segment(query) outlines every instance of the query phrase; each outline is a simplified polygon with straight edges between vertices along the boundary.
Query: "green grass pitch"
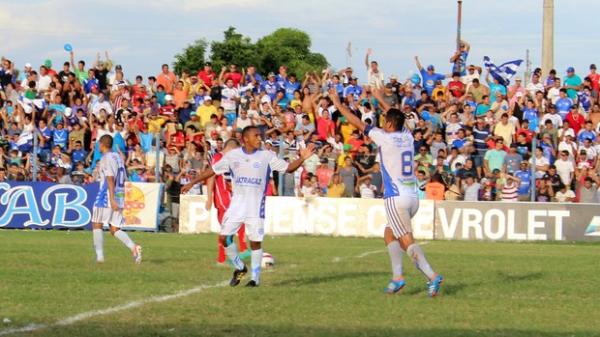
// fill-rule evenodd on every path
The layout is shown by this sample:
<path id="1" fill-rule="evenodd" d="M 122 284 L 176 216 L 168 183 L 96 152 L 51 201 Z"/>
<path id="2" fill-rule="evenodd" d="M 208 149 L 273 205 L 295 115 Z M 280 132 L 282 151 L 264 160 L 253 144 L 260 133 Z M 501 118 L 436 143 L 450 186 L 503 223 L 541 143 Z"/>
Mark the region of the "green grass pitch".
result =
<path id="1" fill-rule="evenodd" d="M 132 238 L 144 246 L 144 263 L 138 266 L 134 264 L 128 251 L 116 240 L 105 233 L 106 264 L 94 264 L 91 233 L 80 231 L 18 231 L 2 230 L 0 234 L 0 321 L 0 336 L 140 336 L 500 336 L 600 336 L 600 244 L 459 242 L 433 241 L 423 247 L 432 266 L 447 278 L 439 297 L 431 299 L 426 296 L 425 281 L 405 256 L 404 265 L 408 284 L 401 294 L 393 296 L 384 295 L 383 290 L 390 276 L 388 258 L 381 240 L 371 239 L 290 236 L 265 238 L 264 249 L 275 256 L 276 268 L 262 274 L 262 286 L 256 289 L 222 286 L 230 277 L 231 269 L 215 266 L 216 235 L 133 233 Z M 14 330 L 29 326 L 32 331 L 18 332 Z M 171 299 L 157 296 L 180 294 Z"/>

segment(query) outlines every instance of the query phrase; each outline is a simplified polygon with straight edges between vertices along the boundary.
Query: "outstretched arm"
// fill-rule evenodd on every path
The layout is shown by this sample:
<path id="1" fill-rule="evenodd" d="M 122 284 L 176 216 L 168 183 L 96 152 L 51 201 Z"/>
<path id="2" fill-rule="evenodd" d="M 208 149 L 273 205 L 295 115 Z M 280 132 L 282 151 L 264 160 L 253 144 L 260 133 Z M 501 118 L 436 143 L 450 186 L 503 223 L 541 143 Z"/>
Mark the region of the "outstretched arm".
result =
<path id="1" fill-rule="evenodd" d="M 369 55 L 373 54 L 372 53 L 372 49 L 370 48 L 368 48 L 366 53 L 365 60 L 365 65 L 368 70 L 369 67 Z"/>
<path id="2" fill-rule="evenodd" d="M 194 185 L 214 176 L 215 172 L 211 169 L 213 168 L 208 168 L 200 173 L 197 177 L 193 179 L 187 184 L 181 188 L 181 193 L 185 193 L 189 191 Z"/>
<path id="3" fill-rule="evenodd" d="M 336 92 L 333 87 L 329 92 L 329 96 L 333 102 L 335 106 L 346 119 L 350 124 L 358 128 L 363 133 L 367 125 L 363 121 L 351 112 L 346 106 L 342 105 Z"/>
<path id="4" fill-rule="evenodd" d="M 384 99 L 383 97 L 383 93 L 382 89 L 373 89 L 372 92 L 373 96 L 376 98 L 379 103 L 381 107 L 383 112 L 387 112 L 391 107 Z"/>
<path id="5" fill-rule="evenodd" d="M 298 169 L 306 159 L 310 157 L 314 152 L 314 144 L 310 143 L 311 144 L 308 144 L 306 148 L 301 150 L 300 153 L 300 157 L 294 161 L 289 164 L 287 169 L 286 171 L 287 173 L 291 173 Z"/>

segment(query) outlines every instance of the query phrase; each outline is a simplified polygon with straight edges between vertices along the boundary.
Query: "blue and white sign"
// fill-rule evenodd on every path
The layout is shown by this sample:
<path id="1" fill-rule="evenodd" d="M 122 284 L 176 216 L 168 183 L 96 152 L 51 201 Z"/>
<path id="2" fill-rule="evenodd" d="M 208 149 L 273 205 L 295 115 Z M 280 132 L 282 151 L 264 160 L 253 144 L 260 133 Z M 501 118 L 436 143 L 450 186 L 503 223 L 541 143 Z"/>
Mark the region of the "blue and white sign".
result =
<path id="1" fill-rule="evenodd" d="M 90 228 L 93 202 L 98 190 L 98 183 L 83 186 L 37 182 L 2 182 L 0 186 L 0 228 L 43 228 L 47 229 L 56 228 Z"/>

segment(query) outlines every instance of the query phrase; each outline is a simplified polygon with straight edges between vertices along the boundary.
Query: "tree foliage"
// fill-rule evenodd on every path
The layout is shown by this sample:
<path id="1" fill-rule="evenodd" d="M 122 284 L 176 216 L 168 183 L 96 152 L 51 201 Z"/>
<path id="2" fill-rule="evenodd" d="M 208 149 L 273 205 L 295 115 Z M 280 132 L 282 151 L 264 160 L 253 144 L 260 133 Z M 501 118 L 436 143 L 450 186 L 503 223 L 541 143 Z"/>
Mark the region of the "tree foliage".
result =
<path id="1" fill-rule="evenodd" d="M 213 68 L 218 72 L 221 68 L 230 64 L 236 64 L 239 68 L 254 65 L 261 74 L 265 75 L 269 72 L 277 72 L 279 66 L 284 65 L 288 67 L 288 73 L 295 73 L 301 80 L 306 72 L 319 71 L 329 64 L 323 54 L 310 52 L 311 40 L 308 34 L 297 29 L 289 28 L 281 28 L 253 43 L 250 38 L 236 31 L 235 27 L 229 27 L 224 33 L 224 41 L 214 41 L 210 42 L 211 51 L 210 60 L 213 64 Z M 206 41 L 202 39 L 189 46 L 180 54 L 176 55 L 175 68 L 177 72 L 187 69 L 193 72 L 202 68 L 207 45 Z"/>
<path id="2" fill-rule="evenodd" d="M 191 44 L 186 47 L 181 53 L 175 55 L 175 60 L 173 64 L 174 69 L 175 73 L 180 75 L 184 69 L 185 70 L 190 72 L 194 72 L 202 68 L 205 62 L 205 55 L 208 44 L 205 39 L 198 39 Z"/>

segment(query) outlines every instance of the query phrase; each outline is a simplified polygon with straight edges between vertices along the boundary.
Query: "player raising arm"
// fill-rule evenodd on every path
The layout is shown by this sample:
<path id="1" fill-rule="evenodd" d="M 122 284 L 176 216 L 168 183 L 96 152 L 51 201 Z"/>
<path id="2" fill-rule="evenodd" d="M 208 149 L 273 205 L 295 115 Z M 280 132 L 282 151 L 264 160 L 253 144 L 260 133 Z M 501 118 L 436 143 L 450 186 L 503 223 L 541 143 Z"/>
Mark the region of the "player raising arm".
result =
<path id="1" fill-rule="evenodd" d="M 384 186 L 384 200 L 387 222 L 384 234 L 384 240 L 387 247 L 391 262 L 393 277 L 385 290 L 389 295 L 399 292 L 405 285 L 402 268 L 402 252 L 406 252 L 413 261 L 415 265 L 428 279 L 428 294 L 432 297 L 436 296 L 439 291 L 443 277 L 433 271 L 425 257 L 423 250 L 414 240 L 412 233 L 411 220 L 418 210 L 419 204 L 417 193 L 417 181 L 413 171 L 414 153 L 414 140 L 412 134 L 404 128 L 405 116 L 400 110 L 387 106 L 383 100 L 379 91 L 374 89 L 374 94 L 385 110 L 385 121 L 382 129 L 367 125 L 344 105 L 340 101 L 336 93 L 331 91 L 330 96 L 334 104 L 347 121 L 369 136 L 379 148 L 379 152 Z"/>
<path id="2" fill-rule="evenodd" d="M 182 193 L 184 193 L 197 183 L 205 180 L 215 175 L 220 175 L 230 171 L 232 182 L 232 197 L 230 205 L 224 215 L 219 239 L 225 248 L 225 252 L 235 269 L 230 285 L 236 287 L 247 272 L 247 267 L 239 256 L 233 237 L 243 223 L 246 227 L 246 234 L 250 242 L 251 252 L 252 279 L 247 283 L 247 287 L 255 287 L 259 285 L 262 256 L 262 243 L 264 235 L 264 225 L 266 190 L 272 170 L 291 173 L 301 166 L 305 159 L 311 156 L 314 150 L 314 145 L 310 144 L 304 149 L 300 151 L 300 158 L 290 163 L 276 157 L 275 152 L 260 150 L 262 141 L 258 128 L 254 126 L 247 126 L 242 132 L 243 146 L 228 152 L 210 168 L 202 172 L 198 177 L 182 188 Z"/>

